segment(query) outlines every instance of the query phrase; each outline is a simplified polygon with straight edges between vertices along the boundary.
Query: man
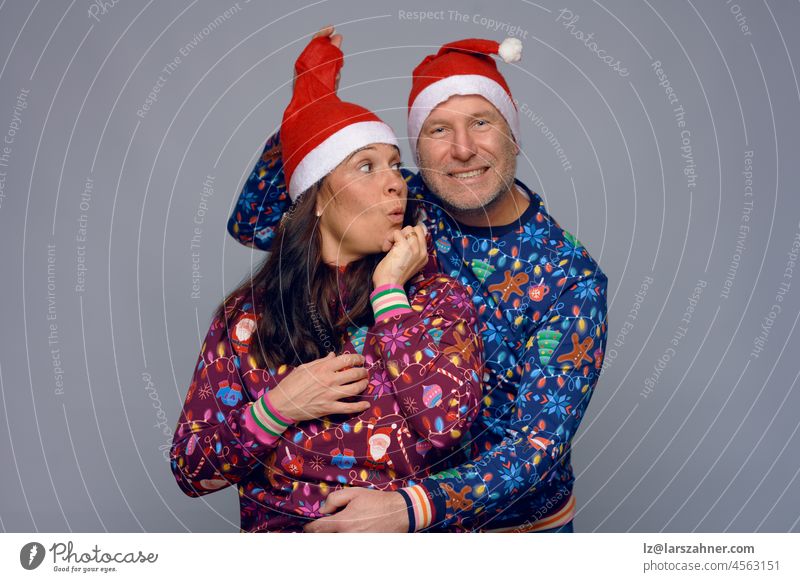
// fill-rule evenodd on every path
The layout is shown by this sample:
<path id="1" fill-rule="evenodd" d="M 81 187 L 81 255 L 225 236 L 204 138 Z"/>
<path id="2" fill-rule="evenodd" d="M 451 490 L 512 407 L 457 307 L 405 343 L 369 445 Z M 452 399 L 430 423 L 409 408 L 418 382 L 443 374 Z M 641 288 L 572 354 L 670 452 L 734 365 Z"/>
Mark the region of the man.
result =
<path id="1" fill-rule="evenodd" d="M 404 171 L 410 194 L 421 203 L 440 269 L 461 281 L 471 294 L 481 320 L 486 364 L 482 409 L 465 443 L 472 459 L 391 493 L 350 487 L 329 494 L 322 511 L 331 515 L 308 524 L 306 531 L 572 531 L 575 502 L 572 491 L 571 441 L 577 431 L 601 371 L 607 332 L 606 305 L 607 278 L 582 244 L 546 212 L 541 197 L 515 178 L 519 135 L 517 111 L 509 89 L 490 55 L 499 54 L 506 62 L 519 59 L 522 44 L 515 39 L 497 42 L 472 39 L 444 45 L 437 54 L 426 57 L 414 72 L 409 104 L 408 135 L 421 174 Z M 227 229 L 242 244 L 268 250 L 280 219 L 292 219 L 282 171 L 278 134 L 268 139 L 264 151 L 244 187 Z M 319 32 L 338 44 L 342 39 L 328 27 Z"/>

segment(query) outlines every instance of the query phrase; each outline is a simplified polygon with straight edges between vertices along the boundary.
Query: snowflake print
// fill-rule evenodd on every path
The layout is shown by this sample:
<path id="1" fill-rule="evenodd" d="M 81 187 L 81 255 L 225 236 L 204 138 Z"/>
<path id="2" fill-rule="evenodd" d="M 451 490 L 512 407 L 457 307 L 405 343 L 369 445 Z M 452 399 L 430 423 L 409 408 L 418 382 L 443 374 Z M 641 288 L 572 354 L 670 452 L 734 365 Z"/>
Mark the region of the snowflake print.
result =
<path id="1" fill-rule="evenodd" d="M 573 257 L 578 258 L 583 255 L 583 248 L 572 244 L 569 241 L 565 240 L 557 247 L 559 255 L 563 258 L 569 258 Z"/>
<path id="2" fill-rule="evenodd" d="M 595 284 L 594 280 L 585 280 L 577 283 L 577 287 L 575 292 L 578 297 L 582 299 L 587 298 L 594 300 L 597 298 L 598 294 L 595 288 Z"/>
<path id="3" fill-rule="evenodd" d="M 457 310 L 467 309 L 471 304 L 471 299 L 467 298 L 466 294 L 460 293 L 453 293 L 452 299 L 452 303 L 453 307 Z"/>
<path id="4" fill-rule="evenodd" d="M 404 405 L 405 409 L 409 411 L 413 414 L 417 413 L 418 409 L 417 404 L 414 398 L 409 396 L 404 398 Z"/>
<path id="5" fill-rule="evenodd" d="M 309 465 L 312 470 L 319 471 L 325 466 L 324 461 L 319 455 L 315 455 L 311 461 L 310 460 Z"/>
<path id="6" fill-rule="evenodd" d="M 506 494 L 523 485 L 523 479 L 521 474 L 522 469 L 520 464 L 509 463 L 508 466 L 501 466 L 500 475 L 504 482 Z"/>
<path id="7" fill-rule="evenodd" d="M 385 394 L 389 394 L 392 388 L 392 384 L 384 370 L 379 370 L 373 377 L 374 382 L 370 389 L 370 394 L 373 394 L 375 399 Z"/>
<path id="8" fill-rule="evenodd" d="M 381 341 L 388 355 L 394 350 L 401 349 L 405 346 L 410 345 L 406 340 L 406 330 L 401 327 L 394 325 L 391 331 L 386 332 L 381 336 Z"/>
<path id="9" fill-rule="evenodd" d="M 568 415 L 569 400 L 566 395 L 556 393 L 552 390 L 549 390 L 547 394 L 546 401 L 544 404 L 544 411 L 548 414 L 557 414 L 562 419 Z"/>
<path id="10" fill-rule="evenodd" d="M 251 191 L 246 191 L 241 194 L 239 201 L 239 206 L 249 210 L 250 204 L 255 202 L 256 198 L 256 193 Z"/>
<path id="11" fill-rule="evenodd" d="M 503 326 L 495 322 L 487 322 L 486 328 L 482 332 L 484 341 L 489 344 L 503 342 L 508 334 L 508 330 Z"/>
<path id="12" fill-rule="evenodd" d="M 209 398 L 212 394 L 212 392 L 210 388 L 207 384 L 205 384 L 198 390 L 198 395 L 201 399 L 205 399 Z"/>
<path id="13" fill-rule="evenodd" d="M 534 225 L 529 223 L 524 225 L 520 238 L 522 242 L 530 241 L 537 246 L 541 246 L 545 241 L 545 229 L 541 228 L 535 229 Z"/>
<path id="14" fill-rule="evenodd" d="M 323 515 L 318 512 L 322 503 L 318 500 L 313 503 L 314 504 L 309 504 L 303 501 L 299 501 L 297 509 L 299 514 L 309 517 L 320 517 Z"/>

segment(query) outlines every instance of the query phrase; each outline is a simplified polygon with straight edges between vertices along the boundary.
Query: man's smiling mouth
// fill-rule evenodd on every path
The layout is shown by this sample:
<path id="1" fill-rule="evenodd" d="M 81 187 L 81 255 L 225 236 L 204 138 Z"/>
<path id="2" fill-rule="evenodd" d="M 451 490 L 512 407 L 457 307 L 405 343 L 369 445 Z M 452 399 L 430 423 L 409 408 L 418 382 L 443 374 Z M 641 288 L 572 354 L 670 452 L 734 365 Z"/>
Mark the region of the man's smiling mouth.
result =
<path id="1" fill-rule="evenodd" d="M 471 170 L 459 172 L 452 172 L 448 173 L 449 177 L 460 180 L 465 180 L 481 176 L 488 170 L 488 167 L 484 167 Z"/>

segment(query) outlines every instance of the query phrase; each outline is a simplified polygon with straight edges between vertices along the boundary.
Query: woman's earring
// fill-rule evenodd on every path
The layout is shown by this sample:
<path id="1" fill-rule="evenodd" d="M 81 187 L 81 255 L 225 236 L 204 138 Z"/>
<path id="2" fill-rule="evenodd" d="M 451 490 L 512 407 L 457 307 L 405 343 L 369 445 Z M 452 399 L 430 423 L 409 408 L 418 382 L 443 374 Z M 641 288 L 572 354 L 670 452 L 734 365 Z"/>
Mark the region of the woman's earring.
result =
<path id="1" fill-rule="evenodd" d="M 322 212 L 318 210 L 316 211 L 316 215 L 318 218 L 321 217 Z"/>

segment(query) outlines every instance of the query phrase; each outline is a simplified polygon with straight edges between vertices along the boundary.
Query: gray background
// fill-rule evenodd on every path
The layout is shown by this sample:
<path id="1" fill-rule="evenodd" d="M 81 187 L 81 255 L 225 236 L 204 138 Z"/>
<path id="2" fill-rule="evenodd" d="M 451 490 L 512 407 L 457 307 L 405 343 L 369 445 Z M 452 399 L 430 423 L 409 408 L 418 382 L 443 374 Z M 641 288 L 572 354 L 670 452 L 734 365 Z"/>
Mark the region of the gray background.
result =
<path id="1" fill-rule="evenodd" d="M 330 22 L 346 37 L 341 96 L 375 109 L 405 137 L 405 111 L 412 67 L 442 43 L 460 38 L 517 36 L 525 47 L 522 61 L 500 67 L 520 105 L 524 157 L 519 158 L 519 177 L 543 195 L 549 211 L 584 243 L 609 277 L 610 326 L 606 365 L 574 444 L 578 531 L 800 531 L 798 343 L 800 268 L 788 279 L 785 270 L 800 229 L 798 85 L 800 4 L 795 1 L 555 2 L 336 2 L 332 0 L 280 8 L 277 2 L 107 2 L 104 11 L 88 0 L 61 2 L 0 2 L 0 134 L 11 139 L 0 177 L 2 348 L 0 352 L 1 524 L 3 531 L 238 531 L 239 519 L 235 488 L 194 500 L 181 494 L 164 458 L 212 310 L 261 256 L 228 238 L 224 225 L 241 186 L 288 101 L 291 65 L 312 32 Z M 677 119 L 652 62 L 659 60 L 684 112 L 697 186 L 690 188 Z M 588 34 L 629 73 L 622 77 L 570 32 Z M 444 10 L 440 20 L 421 22 L 401 17 L 400 11 Z M 166 79 L 149 111 L 136 115 L 161 74 Z M 745 196 L 745 151 L 752 151 L 752 196 Z M 64 393 L 57 391 L 53 349 L 59 357 Z M 693 288 L 706 283 L 686 324 Z M 559 14 L 563 7 L 579 17 L 568 29 Z M 209 175 L 214 191 L 203 208 L 203 183 Z M 191 249 L 195 217 L 200 221 L 199 248 Z M 199 296 L 192 297 L 193 264 L 199 274 Z M 82 257 L 86 286 L 76 290 Z M 560 162 L 553 142 L 557 139 L 569 166 Z M 758 337 L 767 337 L 761 353 L 752 353 Z M 781 312 L 769 315 L 782 288 Z M 636 296 L 649 276 L 653 281 L 645 295 Z M 82 199 L 87 179 L 92 181 L 91 196 Z M 164 74 L 177 55 L 182 62 Z"/>

